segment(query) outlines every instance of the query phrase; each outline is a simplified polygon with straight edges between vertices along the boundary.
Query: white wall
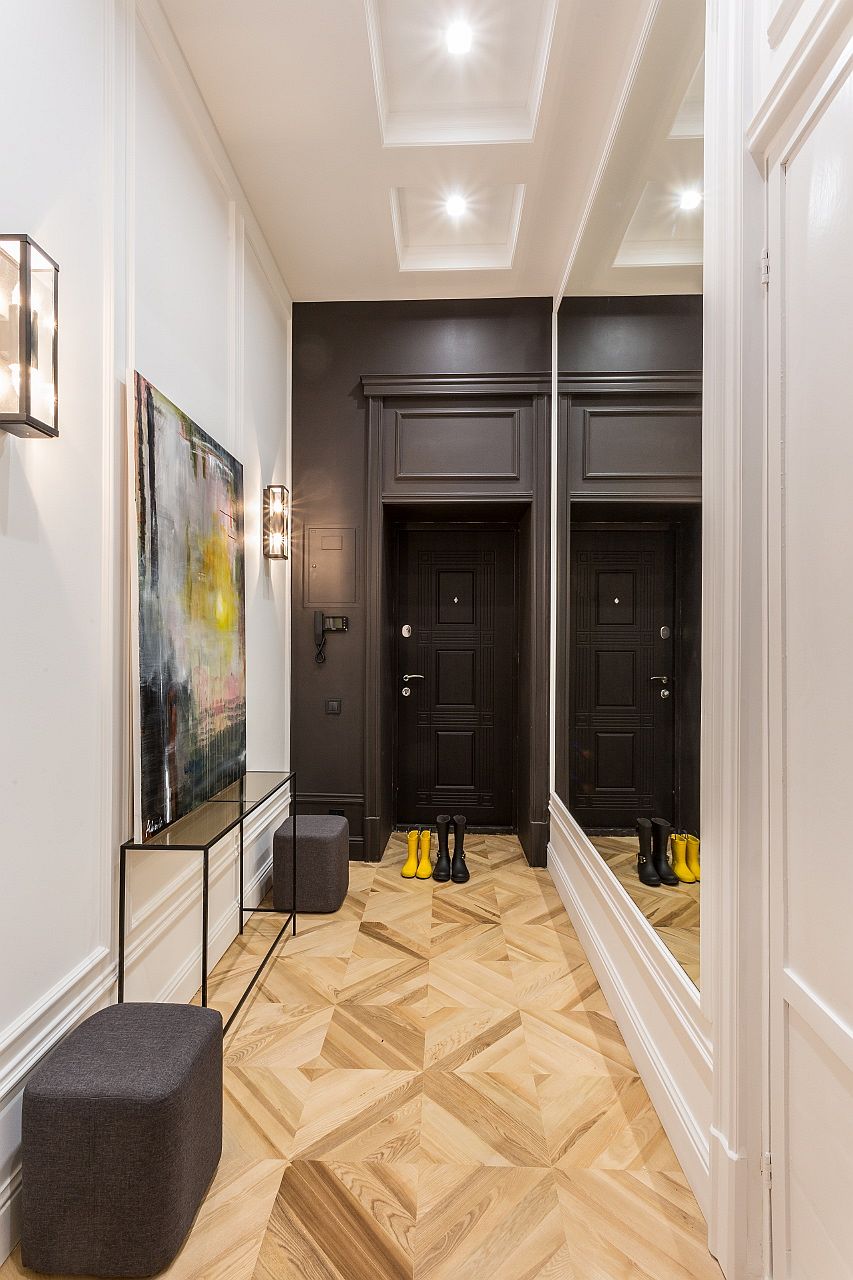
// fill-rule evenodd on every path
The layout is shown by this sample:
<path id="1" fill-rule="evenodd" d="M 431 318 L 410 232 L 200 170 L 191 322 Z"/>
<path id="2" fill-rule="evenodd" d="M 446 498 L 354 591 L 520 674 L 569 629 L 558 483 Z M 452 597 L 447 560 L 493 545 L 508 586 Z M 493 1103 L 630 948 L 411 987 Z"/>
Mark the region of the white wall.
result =
<path id="1" fill-rule="evenodd" d="M 229 354 L 229 284 L 232 250 L 229 222 L 230 193 L 215 175 L 193 136 L 191 123 L 182 116 L 179 95 L 147 32 L 141 26 L 136 36 L 134 172 L 135 198 L 135 367 L 229 450 L 236 444 L 229 415 L 229 378 L 233 375 Z"/>
<path id="2" fill-rule="evenodd" d="M 28 231 L 60 264 L 60 439 L 23 441 L 0 432 L 0 662 L 0 855 L 3 875 L 0 980 L 0 1258 L 16 1239 L 21 1090 L 28 1071 L 70 1026 L 114 996 L 117 845 L 130 833 L 129 749 L 127 745 L 125 380 L 135 366 L 244 462 L 247 552 L 248 753 L 250 767 L 281 768 L 289 759 L 289 565 L 262 561 L 258 511 L 262 484 L 289 481 L 289 298 L 157 3 L 143 0 L 7 0 L 3 30 L 15 32 L 17 54 L 4 70 L 3 230 Z M 186 1000 L 197 988 L 200 886 L 193 858 L 163 862 L 144 857 L 131 876 L 128 997 Z M 211 930 L 214 960 L 236 933 L 236 841 L 225 841 L 212 860 Z M 247 828 L 247 879 L 258 893 L 268 873 L 271 831 L 287 808 L 283 796 Z"/>
<path id="3" fill-rule="evenodd" d="M 271 709 L 289 707 L 289 650 L 283 640 L 290 635 L 290 593 L 284 590 L 285 565 L 264 559 L 261 550 L 261 489 L 270 482 L 285 483 L 290 490 L 290 359 L 282 360 L 282 351 L 289 336 L 282 332 L 280 313 L 251 241 L 247 239 L 244 264 L 244 312 L 243 445 L 242 454 L 246 495 L 245 531 L 246 541 L 247 673 L 247 767 L 263 770 L 290 756 L 290 714 L 278 716 Z"/>

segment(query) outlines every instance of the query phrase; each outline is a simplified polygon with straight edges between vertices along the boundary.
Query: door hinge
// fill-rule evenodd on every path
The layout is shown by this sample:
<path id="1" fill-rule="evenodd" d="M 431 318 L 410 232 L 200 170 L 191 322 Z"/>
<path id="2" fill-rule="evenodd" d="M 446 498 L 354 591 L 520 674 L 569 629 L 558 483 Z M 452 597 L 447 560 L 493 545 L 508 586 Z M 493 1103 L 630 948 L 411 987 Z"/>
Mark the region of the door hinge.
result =
<path id="1" fill-rule="evenodd" d="M 763 249 L 761 256 L 761 283 L 768 286 L 770 277 L 769 250 Z"/>
<path id="2" fill-rule="evenodd" d="M 772 1156 L 770 1152 L 764 1152 L 761 1157 L 760 1166 L 763 1187 L 766 1192 L 770 1192 L 772 1185 Z"/>

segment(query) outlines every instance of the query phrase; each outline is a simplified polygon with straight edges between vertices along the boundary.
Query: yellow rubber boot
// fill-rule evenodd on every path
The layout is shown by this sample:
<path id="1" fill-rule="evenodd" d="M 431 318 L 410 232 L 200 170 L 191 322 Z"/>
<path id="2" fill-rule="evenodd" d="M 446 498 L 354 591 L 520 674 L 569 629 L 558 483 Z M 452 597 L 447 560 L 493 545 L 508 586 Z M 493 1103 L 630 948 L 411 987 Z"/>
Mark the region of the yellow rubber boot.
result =
<path id="1" fill-rule="evenodd" d="M 433 870 L 430 858 L 431 840 L 431 830 L 425 829 L 420 832 L 420 861 L 417 867 L 416 874 L 417 878 L 422 879 L 428 879 L 432 877 Z"/>
<path id="2" fill-rule="evenodd" d="M 686 840 L 686 864 L 693 877 L 696 882 L 700 882 L 700 842 L 698 837 L 691 835 L 687 835 Z"/>
<path id="3" fill-rule="evenodd" d="M 401 871 L 401 875 L 406 878 L 413 878 L 416 874 L 418 863 L 418 846 L 419 834 L 418 830 L 414 829 L 408 832 L 407 837 L 408 857 Z"/>
<path id="4" fill-rule="evenodd" d="M 693 883 L 695 879 L 687 864 L 686 859 L 687 838 L 684 834 L 672 833 L 671 837 L 672 859 L 672 870 L 681 882 L 688 883 Z"/>

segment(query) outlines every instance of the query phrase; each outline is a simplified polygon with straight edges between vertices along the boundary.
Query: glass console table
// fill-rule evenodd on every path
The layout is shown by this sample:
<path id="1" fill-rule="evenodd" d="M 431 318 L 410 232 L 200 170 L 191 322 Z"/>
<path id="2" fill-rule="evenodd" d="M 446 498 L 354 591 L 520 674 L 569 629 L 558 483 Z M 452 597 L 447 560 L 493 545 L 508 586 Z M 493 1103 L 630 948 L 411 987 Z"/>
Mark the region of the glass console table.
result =
<path id="1" fill-rule="evenodd" d="M 125 972 L 126 893 L 127 854 L 139 851 L 201 852 L 202 858 L 201 1004 L 208 1005 L 208 949 L 209 861 L 211 848 L 237 827 L 239 831 L 239 933 L 243 934 L 246 917 L 255 912 L 277 913 L 274 908 L 259 906 L 246 908 L 244 902 L 244 821 L 283 787 L 291 784 L 293 908 L 288 914 L 224 1026 L 227 1032 L 289 926 L 296 935 L 296 837 L 295 772 L 247 771 L 241 777 L 188 814 L 164 827 L 154 835 L 140 842 L 129 840 L 120 846 L 118 970 L 118 1003 L 124 1002 Z"/>

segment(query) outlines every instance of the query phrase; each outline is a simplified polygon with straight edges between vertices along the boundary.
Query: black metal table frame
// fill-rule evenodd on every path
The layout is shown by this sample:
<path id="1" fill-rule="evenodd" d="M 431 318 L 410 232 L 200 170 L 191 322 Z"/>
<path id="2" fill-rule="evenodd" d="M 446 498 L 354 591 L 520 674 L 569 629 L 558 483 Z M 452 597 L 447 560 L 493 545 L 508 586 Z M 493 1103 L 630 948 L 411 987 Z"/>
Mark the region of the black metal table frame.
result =
<path id="1" fill-rule="evenodd" d="M 206 843 L 189 843 L 170 846 L 156 844 L 156 837 L 148 842 L 127 840 L 120 847 L 119 895 L 118 979 L 117 1002 L 124 1003 L 126 935 L 126 877 L 128 852 L 147 851 L 188 853 L 199 852 L 203 854 L 201 977 L 201 1005 L 208 1006 L 209 850 L 239 826 L 239 935 L 243 934 L 246 917 L 256 912 L 282 914 L 273 907 L 258 906 L 246 908 L 244 904 L 244 823 L 246 818 L 284 786 L 290 784 L 290 815 L 292 819 L 292 862 L 293 906 L 224 1025 L 223 1032 L 227 1032 L 254 987 L 288 927 L 292 925 L 292 935 L 297 936 L 296 901 L 297 852 L 296 779 L 295 771 L 290 771 L 254 806 L 225 825 Z M 212 797 L 204 803 L 235 803 Z M 169 827 L 163 827 L 156 835 L 161 836 Z"/>

